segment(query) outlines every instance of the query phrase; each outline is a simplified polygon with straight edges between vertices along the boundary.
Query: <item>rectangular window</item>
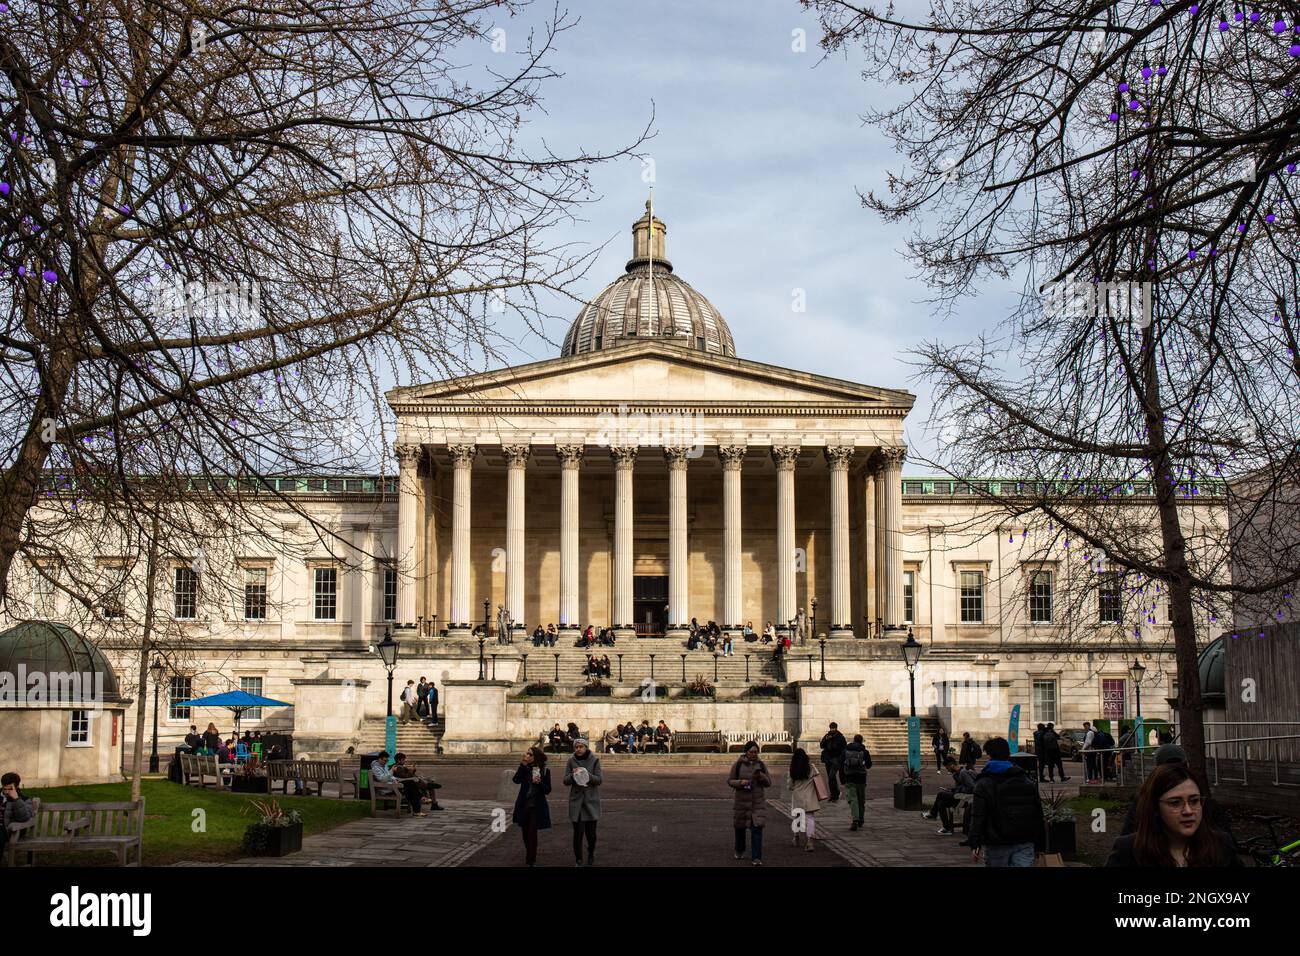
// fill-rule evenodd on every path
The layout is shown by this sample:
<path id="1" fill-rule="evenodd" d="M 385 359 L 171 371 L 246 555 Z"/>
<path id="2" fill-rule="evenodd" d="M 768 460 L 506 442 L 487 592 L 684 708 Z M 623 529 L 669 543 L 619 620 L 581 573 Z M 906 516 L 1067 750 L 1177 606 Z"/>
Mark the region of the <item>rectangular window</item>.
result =
<path id="1" fill-rule="evenodd" d="M 257 696 L 263 696 L 263 677 L 240 677 L 240 689 L 249 694 Z M 258 707 L 251 707 L 243 712 L 243 719 L 260 720 L 262 716 L 262 709 Z"/>
<path id="2" fill-rule="evenodd" d="M 188 620 L 195 618 L 197 613 L 198 575 L 192 568 L 182 566 L 174 569 L 174 618 Z"/>
<path id="3" fill-rule="evenodd" d="M 336 619 L 337 603 L 337 571 L 333 568 L 315 568 L 314 573 L 314 620 L 327 621 Z"/>
<path id="4" fill-rule="evenodd" d="M 979 571 L 961 571 L 960 576 L 960 623 L 983 623 L 984 617 L 984 573 Z"/>
<path id="5" fill-rule="evenodd" d="M 55 571 L 50 567 L 33 567 L 32 604 L 33 616 L 38 619 L 43 619 L 55 616 L 57 607 L 57 592 L 54 579 Z"/>
<path id="6" fill-rule="evenodd" d="M 1112 572 L 1102 574 L 1098 587 L 1098 615 L 1100 623 L 1121 623 L 1120 584 L 1119 575 Z"/>
<path id="7" fill-rule="evenodd" d="M 267 594 L 267 570 L 263 568 L 246 568 L 245 573 L 244 600 L 244 620 L 265 620 L 266 616 Z"/>
<path id="8" fill-rule="evenodd" d="M 102 616 L 105 620 L 120 620 L 124 615 L 124 609 L 119 595 L 115 593 L 111 593 L 101 599 L 100 608 Z"/>
<path id="9" fill-rule="evenodd" d="M 1126 702 L 1126 680 L 1121 679 L 1102 679 L 1102 718 L 1109 720 L 1119 720 L 1125 718 Z"/>
<path id="10" fill-rule="evenodd" d="M 1034 679 L 1032 683 L 1033 721 L 1039 723 L 1057 722 L 1057 682 L 1052 679 Z"/>
<path id="11" fill-rule="evenodd" d="M 70 711 L 68 746 L 91 746 L 90 727 L 90 711 L 82 709 Z"/>
<path id="12" fill-rule="evenodd" d="M 1052 571 L 1037 571 L 1032 574 L 1030 581 L 1029 612 L 1030 622 L 1037 624 L 1050 624 L 1052 620 Z"/>
<path id="13" fill-rule="evenodd" d="M 383 616 L 383 621 L 394 621 L 396 617 L 397 597 L 397 572 L 395 568 L 386 567 L 384 571 Z"/>
<path id="14" fill-rule="evenodd" d="M 169 704 L 168 715 L 169 719 L 177 719 L 188 720 L 191 716 L 190 708 L 183 704 L 193 698 L 192 685 L 192 679 L 188 677 L 172 676 L 169 682 Z"/>
<path id="15" fill-rule="evenodd" d="M 910 571 L 905 571 L 903 576 L 904 580 L 903 590 L 904 598 L 904 624 L 914 624 L 914 572 Z"/>

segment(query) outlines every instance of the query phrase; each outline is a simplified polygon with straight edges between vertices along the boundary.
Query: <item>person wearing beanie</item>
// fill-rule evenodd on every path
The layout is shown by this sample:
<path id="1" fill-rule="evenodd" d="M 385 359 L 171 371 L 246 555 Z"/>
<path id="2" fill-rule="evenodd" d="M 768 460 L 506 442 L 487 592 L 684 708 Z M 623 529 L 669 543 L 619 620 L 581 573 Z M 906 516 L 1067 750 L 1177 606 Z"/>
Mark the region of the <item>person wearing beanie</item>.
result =
<path id="1" fill-rule="evenodd" d="M 597 825 L 601 812 L 599 788 L 603 781 L 600 759 L 590 748 L 587 739 L 576 735 L 572 741 L 573 751 L 566 763 L 563 779 L 563 783 L 570 788 L 569 797 L 569 817 L 573 827 L 573 847 L 576 866 L 583 866 L 583 842 L 585 837 L 587 848 L 586 866 L 593 866 L 597 832 Z"/>

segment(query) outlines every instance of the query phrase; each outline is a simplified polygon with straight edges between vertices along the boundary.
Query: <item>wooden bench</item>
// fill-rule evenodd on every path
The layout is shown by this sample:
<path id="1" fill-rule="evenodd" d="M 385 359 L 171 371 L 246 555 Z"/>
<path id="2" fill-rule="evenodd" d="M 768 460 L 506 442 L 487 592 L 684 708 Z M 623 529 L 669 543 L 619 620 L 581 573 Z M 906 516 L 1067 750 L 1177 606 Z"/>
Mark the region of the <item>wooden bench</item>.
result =
<path id="1" fill-rule="evenodd" d="M 380 782 L 374 780 L 372 775 L 368 785 L 370 795 L 371 817 L 390 814 L 400 820 L 404 812 L 411 813 L 411 809 L 405 798 L 404 792 L 401 784 Z M 392 804 L 391 810 L 387 805 Z"/>
<path id="2" fill-rule="evenodd" d="M 10 836 L 5 851 L 6 864 L 13 867 L 17 853 L 24 853 L 30 866 L 38 852 L 113 851 L 120 866 L 140 866 L 144 817 L 144 799 L 134 802 L 107 802 L 43 803 L 33 797 L 34 816 L 30 821 L 9 825 Z M 135 863 L 129 864 L 130 850 L 135 847 Z"/>
<path id="3" fill-rule="evenodd" d="M 208 778 L 212 777 L 213 785 L 219 789 L 231 785 L 233 765 L 221 765 L 216 755 L 180 754 L 183 779 L 186 785 L 190 785 L 192 781 L 197 780 L 196 786 L 202 787 L 207 785 Z"/>
<path id="4" fill-rule="evenodd" d="M 725 749 L 724 735 L 718 731 L 677 731 L 672 734 L 670 745 L 671 752 L 676 753 L 683 752 L 689 748 L 698 748 L 723 753 Z"/>
<path id="5" fill-rule="evenodd" d="M 271 761 L 266 764 L 269 789 L 273 790 L 275 783 L 281 783 L 281 792 L 286 794 L 289 782 L 302 781 L 305 792 L 310 796 L 310 786 L 315 783 L 317 796 L 323 795 L 323 783 L 338 784 L 338 798 L 343 799 L 345 788 L 351 787 L 354 798 L 359 791 L 355 773 L 350 775 L 343 771 L 342 760 L 333 761 L 301 759 L 299 760 Z"/>
<path id="6" fill-rule="evenodd" d="M 742 750 L 745 744 L 752 740 L 758 744 L 760 752 L 770 751 L 774 748 L 784 748 L 793 754 L 794 742 L 791 734 L 786 730 L 757 732 L 750 731 L 740 732 L 725 732 L 726 752 L 738 751 Z"/>

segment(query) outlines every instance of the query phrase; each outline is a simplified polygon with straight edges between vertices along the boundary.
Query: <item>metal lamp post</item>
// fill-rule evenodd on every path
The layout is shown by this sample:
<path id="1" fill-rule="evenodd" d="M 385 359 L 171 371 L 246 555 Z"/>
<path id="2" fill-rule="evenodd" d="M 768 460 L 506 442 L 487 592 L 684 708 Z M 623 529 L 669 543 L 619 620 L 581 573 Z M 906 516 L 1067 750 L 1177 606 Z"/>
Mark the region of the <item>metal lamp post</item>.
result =
<path id="1" fill-rule="evenodd" d="M 484 616 L 483 627 L 478 639 L 479 649 L 479 673 L 478 680 L 486 680 L 486 664 L 484 656 L 484 648 L 488 627 L 490 605 L 488 600 L 483 601 Z"/>
<path id="2" fill-rule="evenodd" d="M 149 669 L 155 688 L 155 696 L 153 712 L 153 735 L 149 765 L 149 773 L 159 773 L 158 735 L 158 712 L 162 678 L 166 668 L 160 658 L 156 656 Z"/>
<path id="3" fill-rule="evenodd" d="M 1141 681 L 1146 669 L 1141 663 L 1139 659 L 1135 656 L 1134 660 L 1129 670 L 1134 683 L 1136 698 L 1136 718 L 1141 719 L 1141 704 L 1140 687 Z"/>
<path id="4" fill-rule="evenodd" d="M 383 641 L 374 647 L 387 671 L 387 715 L 391 718 L 393 714 L 392 698 L 393 680 L 393 673 L 395 669 L 398 656 L 399 642 L 393 641 L 390 628 L 386 628 Z"/>
<path id="5" fill-rule="evenodd" d="M 817 635 L 816 622 L 817 601 L 814 595 L 810 600 L 811 615 L 810 628 L 810 634 Z"/>
<path id="6" fill-rule="evenodd" d="M 910 715 L 915 718 L 915 681 L 914 672 L 923 650 L 923 646 L 915 640 L 912 628 L 909 628 L 907 641 L 901 647 L 903 658 L 909 674 L 910 694 Z"/>
<path id="7" fill-rule="evenodd" d="M 822 633 L 818 638 L 820 649 L 820 681 L 826 681 L 825 666 L 825 648 L 827 639 L 826 634 Z"/>

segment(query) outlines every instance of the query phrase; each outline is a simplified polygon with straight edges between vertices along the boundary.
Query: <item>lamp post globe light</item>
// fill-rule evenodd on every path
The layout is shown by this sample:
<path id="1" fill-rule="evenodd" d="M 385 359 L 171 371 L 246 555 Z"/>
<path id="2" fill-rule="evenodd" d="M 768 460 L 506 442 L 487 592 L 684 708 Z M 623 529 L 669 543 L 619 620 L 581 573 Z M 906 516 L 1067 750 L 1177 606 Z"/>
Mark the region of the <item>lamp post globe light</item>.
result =
<path id="1" fill-rule="evenodd" d="M 159 698 L 161 690 L 161 684 L 165 670 L 165 666 L 160 657 L 156 656 L 150 667 L 149 671 L 155 687 L 155 696 L 153 712 L 153 728 L 151 750 L 149 761 L 149 773 L 159 773 L 158 735 L 158 720 Z"/>
<path id="2" fill-rule="evenodd" d="M 1132 664 L 1129 669 L 1134 685 L 1136 697 L 1136 717 L 1141 718 L 1141 708 L 1140 685 L 1146 669 L 1141 663 L 1139 659 L 1135 656 Z"/>
<path id="3" fill-rule="evenodd" d="M 398 656 L 399 642 L 393 641 L 390 628 L 386 628 L 383 641 L 373 648 L 380 658 L 387 671 L 387 713 L 390 718 L 393 714 L 392 701 L 393 679 L 393 673 L 395 669 Z"/>
<path id="4" fill-rule="evenodd" d="M 915 717 L 915 680 L 914 673 L 924 647 L 914 639 L 913 628 L 909 627 L 907 640 L 901 647 L 902 655 L 909 674 L 910 694 L 910 715 Z"/>
<path id="5" fill-rule="evenodd" d="M 825 666 L 825 651 L 827 636 L 825 633 L 819 635 L 818 640 L 820 647 L 820 681 L 826 681 Z"/>

